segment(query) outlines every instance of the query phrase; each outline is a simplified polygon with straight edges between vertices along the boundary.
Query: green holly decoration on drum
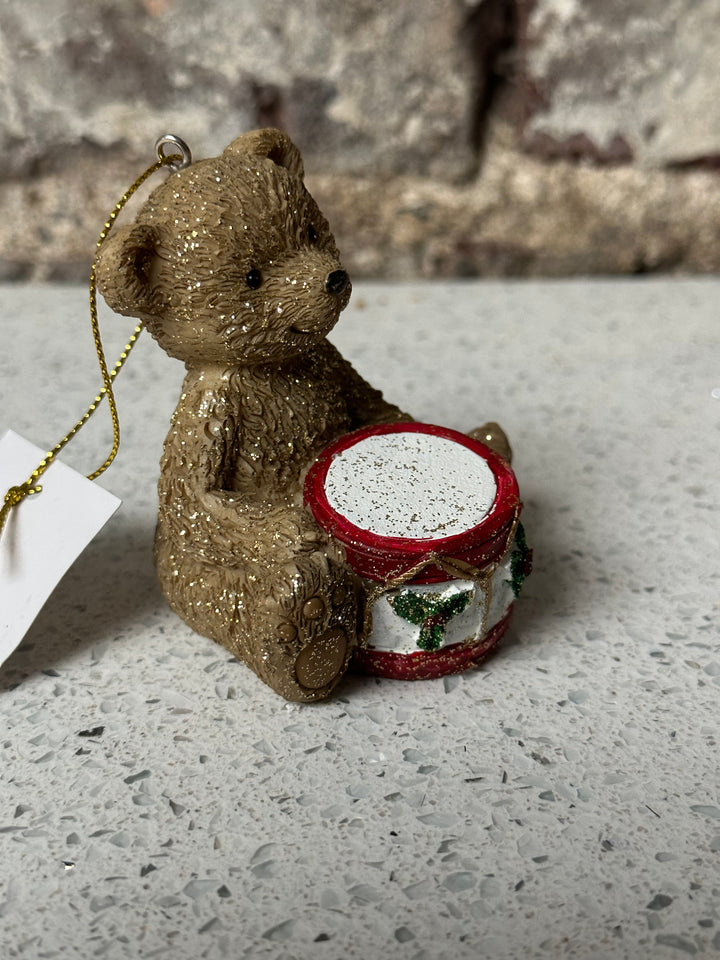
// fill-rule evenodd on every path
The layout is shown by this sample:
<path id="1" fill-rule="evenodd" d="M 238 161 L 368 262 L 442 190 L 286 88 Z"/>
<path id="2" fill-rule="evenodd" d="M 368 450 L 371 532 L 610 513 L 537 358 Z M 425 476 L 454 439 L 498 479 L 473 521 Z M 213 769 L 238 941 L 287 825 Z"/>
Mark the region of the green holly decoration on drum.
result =
<path id="1" fill-rule="evenodd" d="M 437 594 L 421 594 L 406 590 L 393 597 L 388 597 L 388 602 L 398 616 L 421 628 L 417 642 L 419 648 L 426 651 L 436 651 L 442 646 L 445 636 L 445 627 L 451 619 L 461 613 L 468 605 L 472 597 L 472 590 L 461 591 L 445 597 Z"/>

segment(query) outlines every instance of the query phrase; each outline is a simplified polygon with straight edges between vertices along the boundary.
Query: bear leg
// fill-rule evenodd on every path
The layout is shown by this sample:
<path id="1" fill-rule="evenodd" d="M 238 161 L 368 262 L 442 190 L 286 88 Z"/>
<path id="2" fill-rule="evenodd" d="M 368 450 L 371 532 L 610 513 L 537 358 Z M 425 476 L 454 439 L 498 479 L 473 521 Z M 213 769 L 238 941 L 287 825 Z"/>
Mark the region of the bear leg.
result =
<path id="1" fill-rule="evenodd" d="M 288 701 L 311 702 L 326 698 L 344 676 L 361 632 L 363 597 L 360 581 L 344 566 L 321 552 L 300 554 L 290 563 L 262 568 L 256 565 L 239 567 L 206 563 L 182 553 L 175 554 L 166 540 L 158 538 L 156 545 L 156 561 L 161 585 L 171 607 L 193 629 L 226 647 L 234 656 L 243 661 L 268 685 Z"/>

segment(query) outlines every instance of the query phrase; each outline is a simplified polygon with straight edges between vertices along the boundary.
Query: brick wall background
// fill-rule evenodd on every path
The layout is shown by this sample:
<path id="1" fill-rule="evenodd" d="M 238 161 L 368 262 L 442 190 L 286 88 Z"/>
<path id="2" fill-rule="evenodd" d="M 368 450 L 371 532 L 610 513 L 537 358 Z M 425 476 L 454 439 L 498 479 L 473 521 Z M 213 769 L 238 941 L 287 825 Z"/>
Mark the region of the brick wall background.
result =
<path id="1" fill-rule="evenodd" d="M 354 275 L 390 278 L 720 270 L 720 9 L 717 0 L 350 0 L 53 0 L 0 0 L 0 280 L 85 280 L 97 235 L 116 198 L 152 160 L 157 135 L 172 131 L 186 138 L 197 157 L 213 155 L 244 129 L 271 124 L 287 130 L 304 151 L 310 187 L 334 227 L 347 266 Z"/>

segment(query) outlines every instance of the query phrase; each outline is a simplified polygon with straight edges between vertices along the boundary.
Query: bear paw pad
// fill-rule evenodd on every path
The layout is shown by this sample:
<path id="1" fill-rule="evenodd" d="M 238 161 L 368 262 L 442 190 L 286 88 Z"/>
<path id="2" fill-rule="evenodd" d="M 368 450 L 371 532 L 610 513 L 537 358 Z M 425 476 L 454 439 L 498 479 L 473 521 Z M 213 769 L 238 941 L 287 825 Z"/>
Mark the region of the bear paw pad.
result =
<path id="1" fill-rule="evenodd" d="M 295 662 L 295 672 L 299 685 L 310 690 L 317 690 L 327 685 L 344 670 L 348 646 L 347 637 L 343 630 L 335 628 L 316 636 L 303 647 Z"/>

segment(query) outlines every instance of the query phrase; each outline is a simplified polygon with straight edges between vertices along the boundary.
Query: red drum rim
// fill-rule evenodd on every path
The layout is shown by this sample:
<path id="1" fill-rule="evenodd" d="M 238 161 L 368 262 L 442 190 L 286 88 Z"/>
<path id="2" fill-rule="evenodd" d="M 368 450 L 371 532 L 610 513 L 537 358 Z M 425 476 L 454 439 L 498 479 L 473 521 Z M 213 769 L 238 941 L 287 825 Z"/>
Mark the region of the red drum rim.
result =
<path id="1" fill-rule="evenodd" d="M 346 550 L 348 563 L 359 576 L 377 581 L 389 580 L 402 576 L 431 555 L 466 561 L 474 566 L 482 566 L 500 557 L 504 551 L 520 504 L 517 481 L 507 462 L 483 443 L 450 428 L 415 422 L 398 422 L 362 428 L 338 439 L 325 448 L 308 471 L 304 487 L 305 502 L 321 527 L 342 543 Z M 334 458 L 368 437 L 396 433 L 423 433 L 448 439 L 464 446 L 483 458 L 494 475 L 496 490 L 494 502 L 481 522 L 465 531 L 447 537 L 422 539 L 380 536 L 355 525 L 331 506 L 325 492 L 325 479 Z M 449 578 L 439 567 L 431 566 L 412 582 L 437 582 Z"/>

